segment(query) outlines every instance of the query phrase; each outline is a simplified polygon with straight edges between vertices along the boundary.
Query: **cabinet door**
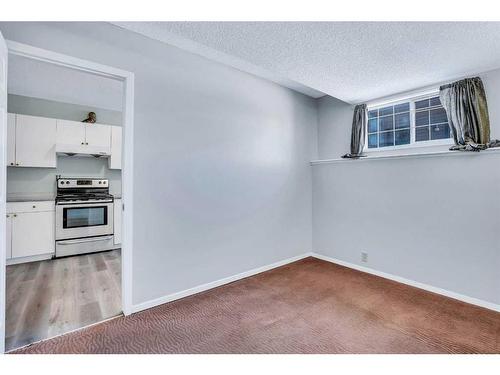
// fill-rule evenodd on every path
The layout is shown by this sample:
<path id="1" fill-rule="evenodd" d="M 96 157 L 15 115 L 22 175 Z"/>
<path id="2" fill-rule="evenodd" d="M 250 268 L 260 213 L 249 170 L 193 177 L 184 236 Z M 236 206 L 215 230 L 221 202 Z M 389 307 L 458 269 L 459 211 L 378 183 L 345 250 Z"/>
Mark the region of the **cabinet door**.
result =
<path id="1" fill-rule="evenodd" d="M 71 146 L 75 146 L 79 147 L 84 145 L 85 141 L 85 123 L 75 121 L 61 120 L 57 120 L 57 144 L 60 145 Z"/>
<path id="2" fill-rule="evenodd" d="M 110 151 L 111 133 L 111 126 L 107 125 L 95 124 L 86 124 L 86 145 L 93 150 L 95 150 L 98 152 L 104 152 L 108 155 Z"/>
<path id="3" fill-rule="evenodd" d="M 122 153 L 122 127 L 112 126 L 111 129 L 111 151 L 110 149 L 111 154 L 109 158 L 109 169 L 121 169 Z"/>
<path id="4" fill-rule="evenodd" d="M 16 129 L 16 115 L 8 112 L 7 131 L 7 166 L 14 166 L 16 162 L 15 155 L 15 151 Z"/>
<path id="5" fill-rule="evenodd" d="M 43 212 L 21 213 L 14 214 L 12 218 L 12 258 L 24 257 L 52 253 L 55 251 L 55 211 Z"/>
<path id="6" fill-rule="evenodd" d="M 12 256 L 12 214 L 7 214 L 6 217 L 6 259 L 10 259 Z"/>
<path id="7" fill-rule="evenodd" d="M 113 220 L 114 226 L 114 244 L 116 245 L 121 244 L 122 226 L 122 200 L 117 198 L 114 202 L 113 212 L 114 216 Z"/>
<path id="8" fill-rule="evenodd" d="M 47 167 L 56 168 L 56 152 L 55 148 L 56 140 L 56 120 L 54 119 L 33 116 L 21 115 L 16 115 L 16 165 L 24 167 Z"/>

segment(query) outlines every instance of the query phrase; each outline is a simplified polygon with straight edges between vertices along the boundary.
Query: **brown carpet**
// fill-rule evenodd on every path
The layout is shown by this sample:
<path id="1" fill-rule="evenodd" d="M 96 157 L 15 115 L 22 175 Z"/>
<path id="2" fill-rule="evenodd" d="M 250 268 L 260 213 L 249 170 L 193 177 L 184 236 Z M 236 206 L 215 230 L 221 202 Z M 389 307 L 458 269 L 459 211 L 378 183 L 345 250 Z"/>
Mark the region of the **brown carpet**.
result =
<path id="1" fill-rule="evenodd" d="M 500 353 L 500 313 L 491 311 L 381 278 L 312 258 L 307 259 L 193 296 L 125 317 L 121 317 L 101 324 L 21 349 L 16 353 Z"/>

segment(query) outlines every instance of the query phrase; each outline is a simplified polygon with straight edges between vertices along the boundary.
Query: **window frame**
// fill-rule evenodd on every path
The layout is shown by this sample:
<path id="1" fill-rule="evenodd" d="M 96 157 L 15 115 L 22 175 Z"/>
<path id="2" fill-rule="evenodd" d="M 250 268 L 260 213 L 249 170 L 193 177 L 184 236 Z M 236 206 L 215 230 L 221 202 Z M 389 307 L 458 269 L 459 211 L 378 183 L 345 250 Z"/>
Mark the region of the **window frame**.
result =
<path id="1" fill-rule="evenodd" d="M 415 118 L 416 115 L 415 102 L 426 99 L 438 96 L 439 94 L 439 88 L 435 88 L 428 91 L 406 95 L 403 97 L 396 97 L 383 101 L 367 103 L 367 119 L 365 137 L 365 142 L 363 150 L 363 153 L 373 153 L 386 151 L 401 150 L 437 146 L 450 146 L 454 144 L 453 137 L 441 139 L 422 141 L 415 142 L 416 133 Z M 397 145 L 373 148 L 368 148 L 368 112 L 377 109 L 383 108 L 389 106 L 395 106 L 401 104 L 407 103 L 408 101 L 410 105 L 410 144 Z"/>

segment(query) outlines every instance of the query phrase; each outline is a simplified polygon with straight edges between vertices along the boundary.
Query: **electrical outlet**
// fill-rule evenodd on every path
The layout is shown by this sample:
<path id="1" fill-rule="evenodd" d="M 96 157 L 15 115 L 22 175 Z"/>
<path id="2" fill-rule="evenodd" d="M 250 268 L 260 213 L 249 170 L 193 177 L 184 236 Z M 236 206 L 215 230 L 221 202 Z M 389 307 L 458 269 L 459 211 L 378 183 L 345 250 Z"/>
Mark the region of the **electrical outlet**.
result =
<path id="1" fill-rule="evenodd" d="M 361 252 L 361 261 L 366 263 L 367 261 L 368 263 L 368 253 L 366 252 Z"/>

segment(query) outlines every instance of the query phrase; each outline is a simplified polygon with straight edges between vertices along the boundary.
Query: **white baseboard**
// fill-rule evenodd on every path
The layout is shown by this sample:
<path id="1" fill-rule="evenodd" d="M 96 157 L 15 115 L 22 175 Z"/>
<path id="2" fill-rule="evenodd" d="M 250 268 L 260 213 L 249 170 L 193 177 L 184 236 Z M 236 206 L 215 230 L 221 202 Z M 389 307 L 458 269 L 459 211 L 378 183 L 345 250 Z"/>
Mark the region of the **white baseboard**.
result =
<path id="1" fill-rule="evenodd" d="M 6 260 L 6 265 L 12 265 L 31 262 L 46 260 L 52 259 L 54 257 L 54 253 L 48 253 L 46 254 L 36 255 L 32 256 L 15 258 L 11 258 Z"/>
<path id="2" fill-rule="evenodd" d="M 132 313 L 134 313 L 150 308 L 169 302 L 205 291 L 214 288 L 248 277 L 300 260 L 312 256 L 313 253 L 309 252 L 297 256 L 280 261 L 231 276 L 208 283 L 204 284 L 182 291 L 137 304 L 132 306 Z"/>
<path id="3" fill-rule="evenodd" d="M 462 301 L 471 304 L 495 311 L 500 313 L 500 305 L 489 302 L 440 288 L 373 269 L 344 261 L 331 257 L 312 252 L 310 252 L 257 268 L 231 276 L 185 290 L 144 302 L 132 306 L 132 313 L 137 312 L 189 296 L 245 278 L 312 256 L 312 257 L 333 263 L 353 269 L 381 277 L 431 292 Z"/>
<path id="4" fill-rule="evenodd" d="M 312 252 L 311 256 L 323 260 L 343 266 L 360 271 L 408 285 L 431 292 L 455 299 L 464 302 L 475 305 L 498 312 L 500 312 L 500 305 L 454 292 L 415 281 L 366 267 L 347 262 L 341 260 L 316 253 Z"/>

